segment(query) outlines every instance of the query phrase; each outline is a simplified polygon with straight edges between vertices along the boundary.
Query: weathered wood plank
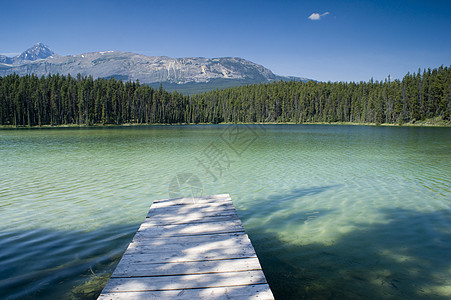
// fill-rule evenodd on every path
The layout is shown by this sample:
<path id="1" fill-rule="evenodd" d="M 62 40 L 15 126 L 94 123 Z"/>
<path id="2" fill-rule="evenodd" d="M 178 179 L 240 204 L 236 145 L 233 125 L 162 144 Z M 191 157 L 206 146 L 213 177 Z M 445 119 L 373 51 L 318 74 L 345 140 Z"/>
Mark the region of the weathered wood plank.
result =
<path id="1" fill-rule="evenodd" d="M 224 205 L 222 206 L 209 207 L 205 207 L 202 209 L 189 209 L 169 207 L 165 208 L 159 208 L 151 209 L 148 214 L 147 218 L 155 217 L 162 218 L 167 218 L 171 217 L 173 218 L 186 216 L 187 217 L 199 217 L 201 216 L 205 217 L 223 215 L 236 214 L 236 211 L 233 206 Z"/>
<path id="2" fill-rule="evenodd" d="M 162 219 L 169 218 L 183 218 L 181 217 L 197 219 L 198 218 L 203 218 L 219 216 L 230 215 L 236 215 L 236 210 L 232 207 L 224 207 L 219 209 L 217 208 L 213 208 L 206 210 L 202 211 L 198 210 L 188 210 L 182 211 L 178 209 L 174 209 L 170 208 L 164 209 L 160 208 L 155 210 L 150 210 L 147 218 L 152 218 L 156 217 L 157 219 L 162 218 Z"/>
<path id="3" fill-rule="evenodd" d="M 185 198 L 178 198 L 168 199 L 156 200 L 152 203 L 155 204 L 165 204 L 165 203 L 178 205 L 180 204 L 184 204 L 191 205 L 189 204 L 208 203 L 229 202 L 231 202 L 232 201 L 230 197 L 220 197 L 216 198 L 200 197 L 187 197 Z"/>
<path id="4" fill-rule="evenodd" d="M 220 194 L 216 195 L 207 196 L 195 197 L 186 197 L 180 198 L 164 199 L 160 199 L 154 200 L 153 204 L 158 203 L 186 203 L 188 204 L 193 203 L 206 202 L 210 202 L 224 200 L 230 200 L 231 202 L 231 198 L 229 194 Z"/>
<path id="5" fill-rule="evenodd" d="M 160 251 L 169 250 L 192 249 L 201 247 L 205 249 L 212 248 L 225 248 L 238 247 L 244 245 L 250 245 L 250 241 L 247 235 L 243 232 L 240 234 L 202 235 L 198 236 L 184 236 L 164 239 L 160 238 L 156 239 L 150 239 L 147 237 L 141 238 L 135 237 L 132 243 L 130 243 L 127 249 L 127 253 L 135 253 L 138 249 L 146 251 L 156 250 Z"/>
<path id="6" fill-rule="evenodd" d="M 145 222 L 141 225 L 137 233 L 137 236 L 145 235 L 149 237 L 155 236 L 156 237 L 183 236 L 182 235 L 210 234 L 216 233 L 233 232 L 244 231 L 240 219 L 236 220 L 205 223 L 174 224 L 169 225 L 157 226 L 152 225 Z"/>
<path id="7" fill-rule="evenodd" d="M 152 226 L 165 225 L 169 225 L 193 223 L 203 223 L 223 221 L 235 220 L 239 219 L 236 213 L 227 212 L 224 214 L 219 214 L 208 216 L 203 216 L 195 214 L 182 215 L 162 218 L 163 217 L 157 218 L 151 218 L 145 221 L 147 225 Z"/>
<path id="8" fill-rule="evenodd" d="M 197 299 L 204 300 L 218 299 L 216 300 L 241 299 L 252 299 L 267 300 L 274 299 L 272 293 L 267 284 L 260 284 L 258 285 L 237 286 L 223 287 L 219 287 L 204 289 L 190 289 L 180 290 L 158 291 L 128 292 L 101 294 L 98 299 L 105 300 L 110 299 L 114 300 L 121 299 L 135 300 L 150 299 L 173 299 L 182 300 L 186 299 L 191 300 Z"/>
<path id="9" fill-rule="evenodd" d="M 148 214 L 146 218 L 155 218 L 153 217 L 160 218 L 178 218 L 186 216 L 187 217 L 199 217 L 200 214 L 205 217 L 209 217 L 221 215 L 233 215 L 237 213 L 233 207 L 210 208 L 206 208 L 202 210 L 186 210 L 174 209 L 169 207 L 165 208 L 151 209 Z"/>
<path id="10" fill-rule="evenodd" d="M 188 215 L 191 214 L 201 214 L 210 216 L 211 215 L 231 213 L 237 213 L 233 205 L 226 203 L 218 205 L 207 205 L 187 206 L 189 205 L 182 206 L 154 207 L 151 208 L 148 213 L 148 217 L 152 216 L 165 217 L 173 216 L 174 217 L 179 216 L 178 214 Z"/>
<path id="11" fill-rule="evenodd" d="M 111 278 L 120 277 L 132 277 L 155 276 L 178 275 L 216 273 L 238 271 L 243 271 L 260 270 L 261 268 L 258 258 L 254 257 L 252 258 L 230 259 L 203 261 L 198 261 L 196 262 L 190 261 L 182 263 L 155 263 L 151 264 L 147 263 L 133 263 L 125 264 L 125 263 L 118 265 Z"/>
<path id="12" fill-rule="evenodd" d="M 167 245 L 163 245 L 158 247 L 148 246 L 145 243 L 139 244 L 135 247 L 129 247 L 127 250 L 127 255 L 148 254 L 152 254 L 172 252 L 179 252 L 185 255 L 197 254 L 206 253 L 210 253 L 214 251 L 216 253 L 232 253 L 232 248 L 236 249 L 240 249 L 244 250 L 248 248 L 253 249 L 252 245 L 241 240 L 226 240 L 224 241 L 219 241 L 207 243 L 202 242 L 198 243 L 174 244 Z"/>
<path id="13" fill-rule="evenodd" d="M 143 242 L 151 244 L 157 247 L 166 244 L 173 244 L 205 242 L 205 243 L 225 240 L 230 238 L 234 238 L 244 236 L 248 239 L 247 234 L 243 231 L 232 233 L 224 233 L 210 234 L 200 235 L 186 236 L 166 237 L 162 238 L 156 237 L 149 237 L 145 235 L 137 236 L 136 234 L 132 242 L 132 243 L 139 242 Z"/>
<path id="14" fill-rule="evenodd" d="M 172 262 L 198 261 L 203 260 L 226 259 L 250 257 L 256 257 L 255 251 L 250 246 L 245 246 L 245 247 L 233 249 L 215 249 L 207 251 L 200 249 L 197 251 L 167 251 L 147 253 L 139 253 L 131 254 L 125 253 L 121 259 L 126 263 L 130 263 L 151 262 L 155 263 Z"/>
<path id="15" fill-rule="evenodd" d="M 200 211 L 211 208 L 215 207 L 219 209 L 219 208 L 223 208 L 228 207 L 229 209 L 233 209 L 233 203 L 230 201 L 220 201 L 218 202 L 214 202 L 192 203 L 183 203 L 179 204 L 173 203 L 160 203 L 152 204 L 152 209 L 159 209 L 166 208 L 174 210 L 187 211 L 199 210 Z"/>
<path id="16" fill-rule="evenodd" d="M 103 293 L 112 292 L 141 291 L 146 291 L 184 289 L 201 288 L 218 287 L 248 285 L 252 285 L 266 283 L 266 280 L 261 270 L 257 270 L 253 271 L 234 272 L 218 273 L 200 274 L 152 277 L 115 278 L 111 278 L 104 289 Z"/>

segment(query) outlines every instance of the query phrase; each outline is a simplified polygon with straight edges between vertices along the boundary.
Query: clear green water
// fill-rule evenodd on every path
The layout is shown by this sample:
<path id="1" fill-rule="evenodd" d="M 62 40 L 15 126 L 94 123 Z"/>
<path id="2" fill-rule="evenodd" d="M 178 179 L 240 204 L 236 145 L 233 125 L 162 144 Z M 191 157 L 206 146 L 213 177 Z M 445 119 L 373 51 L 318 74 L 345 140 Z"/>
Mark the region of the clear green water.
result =
<path id="1" fill-rule="evenodd" d="M 244 126 L 176 126 L 88 129 L 0 130 L 0 294 L 3 299 L 28 298 L 95 298 L 146 214 L 153 200 L 178 195 L 230 193 L 240 216 L 257 252 L 269 283 L 278 299 L 346 299 L 367 298 L 378 299 L 451 298 L 451 130 L 447 128 L 418 128 L 314 125 L 282 125 Z"/>

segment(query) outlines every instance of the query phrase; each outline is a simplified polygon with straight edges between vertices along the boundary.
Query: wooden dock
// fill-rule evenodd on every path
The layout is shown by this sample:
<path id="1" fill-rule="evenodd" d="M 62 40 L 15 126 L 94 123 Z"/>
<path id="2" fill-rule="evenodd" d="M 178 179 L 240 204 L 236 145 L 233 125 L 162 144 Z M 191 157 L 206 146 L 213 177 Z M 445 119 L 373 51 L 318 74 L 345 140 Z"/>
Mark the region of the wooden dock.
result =
<path id="1" fill-rule="evenodd" d="M 147 217 L 140 227 L 107 284 L 98 299 L 213 299 L 274 299 L 253 247 L 237 215 L 235 208 L 229 195 L 224 194 L 197 198 L 185 198 L 158 200 L 153 203 Z"/>

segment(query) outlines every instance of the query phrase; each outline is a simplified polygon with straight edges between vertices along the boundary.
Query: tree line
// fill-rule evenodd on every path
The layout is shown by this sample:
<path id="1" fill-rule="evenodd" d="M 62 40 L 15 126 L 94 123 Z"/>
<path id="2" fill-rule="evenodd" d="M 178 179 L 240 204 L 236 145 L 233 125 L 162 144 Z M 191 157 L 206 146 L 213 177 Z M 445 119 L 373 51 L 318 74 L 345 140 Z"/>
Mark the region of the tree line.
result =
<path id="1" fill-rule="evenodd" d="M 155 89 L 137 82 L 124 82 L 113 79 L 98 79 L 94 80 L 92 76 L 83 76 L 79 75 L 75 78 L 70 75 L 62 76 L 57 74 L 39 77 L 33 75 L 19 76 L 15 74 L 0 78 L 0 125 L 12 125 L 16 126 L 67 125 L 75 124 L 82 125 L 107 124 L 144 123 L 176 123 L 183 122 L 186 109 L 185 105 L 188 99 L 178 92 L 168 93 L 161 88 Z"/>
<path id="2" fill-rule="evenodd" d="M 14 74 L 0 78 L 0 125 L 11 125 L 15 126 L 121 124 L 131 123 L 144 124 L 162 123 L 167 124 L 186 123 L 291 122 L 295 123 L 316 122 L 343 122 L 399 124 L 438 117 L 449 122 L 451 109 L 451 68 L 442 66 L 435 69 L 430 69 L 407 75 L 401 80 L 393 80 L 389 77 L 383 81 L 356 82 L 298 82 L 294 81 L 249 85 L 213 91 L 188 97 L 176 92 L 170 93 L 161 88 L 155 89 L 139 82 L 125 82 L 112 79 L 94 79 L 90 76 L 52 75 L 38 77 L 34 75 L 19 76 Z"/>

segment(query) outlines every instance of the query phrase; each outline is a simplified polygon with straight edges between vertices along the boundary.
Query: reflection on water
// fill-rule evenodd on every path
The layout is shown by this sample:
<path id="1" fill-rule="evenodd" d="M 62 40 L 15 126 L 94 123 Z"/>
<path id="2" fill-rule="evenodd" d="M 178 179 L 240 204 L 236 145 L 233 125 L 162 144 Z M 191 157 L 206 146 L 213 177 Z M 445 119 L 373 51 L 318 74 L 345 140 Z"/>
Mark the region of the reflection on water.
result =
<path id="1" fill-rule="evenodd" d="M 281 299 L 364 298 L 451 298 L 451 220 L 450 203 L 451 153 L 450 130 L 446 128 L 417 128 L 308 125 L 219 126 L 171 126 L 89 129 L 0 130 L 0 294 L 9 299 L 28 297 L 37 298 L 96 298 L 154 199 L 167 198 L 170 192 L 211 194 L 230 193 L 258 254 L 269 283 L 276 297 Z M 194 180 L 177 181 L 183 175 Z"/>

